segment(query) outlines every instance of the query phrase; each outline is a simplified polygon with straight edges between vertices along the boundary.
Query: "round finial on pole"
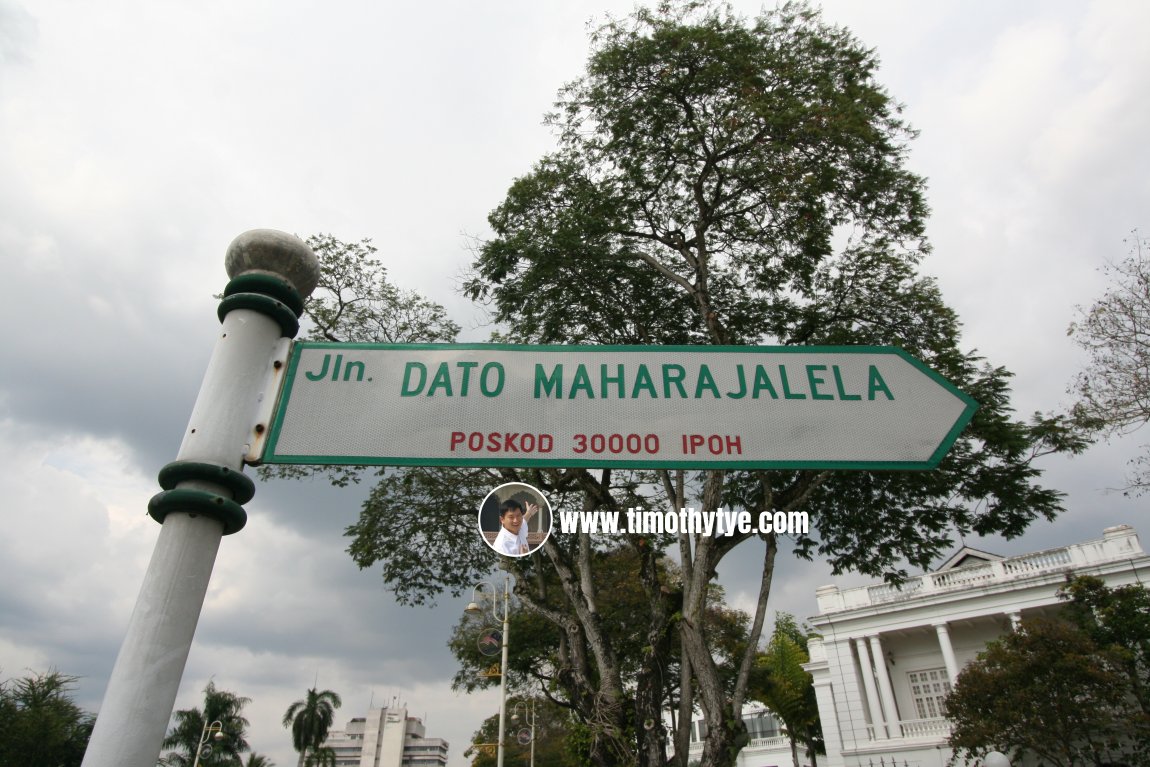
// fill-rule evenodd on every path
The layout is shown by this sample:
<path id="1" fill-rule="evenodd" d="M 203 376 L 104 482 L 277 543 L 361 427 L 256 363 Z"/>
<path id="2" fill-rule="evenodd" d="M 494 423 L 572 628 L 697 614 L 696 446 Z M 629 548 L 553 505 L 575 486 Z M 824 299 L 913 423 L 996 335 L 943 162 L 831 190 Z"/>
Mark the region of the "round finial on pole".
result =
<path id="1" fill-rule="evenodd" d="M 242 274 L 252 272 L 273 274 L 288 280 L 303 298 L 314 292 L 319 280 L 319 267 L 318 260 L 310 248 L 299 238 L 277 230 L 267 229 L 254 229 L 243 233 L 236 237 L 229 246 L 225 258 L 225 267 L 230 278 L 234 278 Z"/>

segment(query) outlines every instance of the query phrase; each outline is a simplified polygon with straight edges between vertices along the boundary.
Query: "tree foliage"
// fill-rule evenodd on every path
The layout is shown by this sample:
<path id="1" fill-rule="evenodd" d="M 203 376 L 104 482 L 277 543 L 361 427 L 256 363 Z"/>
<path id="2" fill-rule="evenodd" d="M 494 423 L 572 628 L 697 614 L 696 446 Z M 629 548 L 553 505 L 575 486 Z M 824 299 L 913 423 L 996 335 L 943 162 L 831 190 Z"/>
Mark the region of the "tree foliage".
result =
<path id="1" fill-rule="evenodd" d="M 761 702 L 782 720 L 786 734 L 790 741 L 794 766 L 799 767 L 798 744 L 802 744 L 812 765 L 817 764 L 817 755 L 825 752 L 818 707 L 811 674 L 803 669 L 803 664 L 809 662 L 808 640 L 810 635 L 800 627 L 793 616 L 778 612 L 773 631 L 765 650 L 758 654 L 748 691 L 748 698 Z"/>
<path id="2" fill-rule="evenodd" d="M 397 343 L 451 341 L 459 331 L 459 327 L 447 317 L 445 309 L 413 291 L 402 290 L 388 281 L 385 267 L 375 256 L 377 249 L 369 239 L 345 243 L 326 233 L 308 237 L 307 243 L 324 265 L 316 291 L 307 303 L 307 315 L 312 321 L 304 336 L 306 340 L 375 343 Z"/>
<path id="3" fill-rule="evenodd" d="M 321 767 L 328 761 L 335 760 L 332 751 L 322 747 L 334 722 L 335 710 L 342 705 L 341 696 L 330 690 L 318 691 L 312 688 L 307 691 L 305 698 L 292 703 L 284 713 L 282 721 L 284 727 L 291 730 L 293 747 L 299 754 L 299 767 L 310 765 Z"/>
<path id="4" fill-rule="evenodd" d="M 567 608 L 561 584 L 554 570 L 538 567 L 530 572 L 532 597 L 530 604 L 516 598 L 510 610 L 507 690 L 516 695 L 538 697 L 579 714 L 590 714 L 590 709 L 579 709 L 576 688 L 567 689 L 570 682 L 567 672 L 572 664 L 567 640 L 561 627 L 539 609 L 561 614 Z M 649 622 L 648 595 L 640 583 L 641 559 L 632 546 L 617 546 L 592 553 L 595 576 L 612 587 L 601 592 L 597 606 L 604 630 L 617 654 L 619 671 L 624 688 L 635 689 L 644 670 L 643 658 L 651 652 L 646 633 Z M 481 652 L 476 641 L 486 628 L 499 627 L 490 615 L 483 617 L 464 616 L 455 627 L 449 646 L 460 665 L 452 686 L 469 692 L 498 685 L 499 660 Z M 749 615 L 726 605 L 724 591 L 718 584 L 712 584 L 704 621 L 718 659 L 729 673 L 745 648 Z M 675 708 L 679 694 L 679 647 L 672 645 L 666 649 L 667 671 L 660 680 L 659 693 L 667 707 Z M 672 562 L 665 558 L 660 560 L 665 585 L 673 589 L 681 580 Z M 734 676 L 727 672 L 723 680 L 727 687 L 733 686 Z M 668 593 L 669 603 L 676 604 L 678 593 Z"/>
<path id="5" fill-rule="evenodd" d="M 1079 319 L 1070 326 L 1068 333 L 1089 355 L 1087 366 L 1078 376 L 1071 389 L 1080 397 L 1074 411 L 1077 418 L 1110 434 L 1126 434 L 1150 422 L 1150 259 L 1147 255 L 1148 241 L 1135 229 L 1130 240 L 1131 252 L 1124 261 L 1104 267 L 1103 271 L 1111 283 L 1105 294 L 1088 309 L 1079 309 Z M 1131 490 L 1139 494 L 1150 488 L 1150 453 L 1132 459 L 1134 470 L 1128 481 Z"/>
<path id="6" fill-rule="evenodd" d="M 504 761 L 506 765 L 529 765 L 532 748 L 530 740 L 525 744 L 518 741 L 518 734 L 525 729 L 530 732 L 531 703 L 534 704 L 535 719 L 534 738 L 534 752 L 536 763 L 550 767 L 583 767 L 585 756 L 579 749 L 579 724 L 568 709 L 540 698 L 509 698 L 506 712 L 507 726 Z M 497 764 L 498 718 L 496 713 L 486 719 L 472 737 L 472 742 L 462 755 L 471 759 L 471 767 L 493 767 Z"/>
<path id="7" fill-rule="evenodd" d="M 527 481 L 546 492 L 553 506 L 579 510 L 745 508 L 754 518 L 761 512 L 807 510 L 812 530 L 793 536 L 798 556 L 826 558 L 837 572 L 852 569 L 898 581 L 910 566 L 924 567 L 951 544 L 954 534 L 1019 534 L 1033 521 L 1060 512 L 1060 495 L 1038 483 L 1037 456 L 1086 446 L 1066 418 L 1015 419 L 1009 404 L 1009 373 L 960 348 L 960 325 L 936 285 L 917 271 L 927 251 L 924 182 L 905 166 L 912 129 L 901 119 L 899 106 L 876 81 L 877 57 L 847 31 L 825 23 L 809 5 L 791 2 L 752 20 L 714 2 L 665 2 L 607 21 L 591 37 L 591 51 L 584 75 L 563 88 L 549 117 L 558 148 L 513 184 L 489 218 L 493 236 L 480 244 L 464 292 L 487 304 L 499 324 L 499 338 L 525 343 L 900 345 L 973 397 L 981 405 L 937 471 L 594 471 L 587 469 L 385 469 L 350 529 L 352 557 L 361 567 L 378 567 L 398 599 L 415 605 L 445 591 L 457 595 L 488 574 L 492 553 L 475 534 L 476 505 L 495 484 Z M 691 712 L 698 708 L 708 723 L 703 766 L 731 765 L 746 736 L 742 712 L 768 603 L 779 540 L 777 534 L 623 536 L 609 542 L 586 533 L 551 536 L 540 553 L 502 565 L 516 575 L 516 595 L 524 607 L 548 625 L 555 698 L 563 698 L 584 729 L 588 762 L 605 767 L 617 764 L 664 765 L 673 738 L 673 762 L 685 767 Z M 389 298 L 361 314 L 343 297 L 344 286 L 377 285 L 354 270 L 382 271 L 353 245 L 319 249 L 325 273 L 332 272 L 308 309 L 313 337 L 333 340 L 396 340 L 374 311 L 391 311 Z M 734 643 L 707 629 L 717 566 L 737 545 L 755 546 L 763 559 L 755 611 Z M 449 339 L 455 330 L 428 304 L 423 323 L 408 323 L 404 341 Z M 631 624 L 608 616 L 615 591 L 637 588 Z M 673 734 L 663 724 L 669 686 L 675 688 L 678 726 Z M 610 549 L 628 550 L 628 581 L 618 581 Z M 358 470 L 336 471 L 334 481 L 356 480 Z M 390 293 L 356 286 L 347 296 Z"/>
<path id="8" fill-rule="evenodd" d="M 241 763 L 243 753 L 250 751 L 246 736 L 249 721 L 242 713 L 250 699 L 225 690 L 218 689 L 213 681 L 209 681 L 204 689 L 204 704 L 202 708 L 178 710 L 173 713 L 173 724 L 162 744 L 163 749 L 172 749 L 160 761 L 166 767 L 190 767 L 206 733 L 209 737 L 199 760 L 201 767 L 231 767 Z M 219 721 L 221 737 L 217 740 L 205 729 Z"/>
<path id="9" fill-rule="evenodd" d="M 1068 603 L 1056 620 L 1024 621 L 1021 630 L 989 645 L 978 661 L 961 673 L 954 692 L 947 698 L 946 709 L 956 725 L 951 741 L 957 755 L 973 759 L 992 749 L 1035 757 L 1057 765 L 1150 764 L 1150 592 L 1140 585 L 1109 587 L 1097 576 L 1072 577 L 1059 594 Z"/>
<path id="10" fill-rule="evenodd" d="M 1150 591 L 1138 583 L 1110 588 L 1098 577 L 1081 576 L 1071 579 L 1060 595 L 1069 602 L 1065 615 L 1088 635 L 1100 649 L 1106 651 L 1126 677 L 1131 692 L 1141 711 L 1140 720 L 1150 725 Z"/>
<path id="11" fill-rule="evenodd" d="M 1120 660 L 1108 649 L 1099 647 L 1084 630 L 1070 621 L 1035 619 L 1024 621 L 1019 630 L 989 644 L 979 658 L 960 673 L 955 688 L 945 701 L 945 712 L 956 724 L 949 741 L 958 758 L 974 761 L 992 749 L 1015 755 L 1015 760 L 1028 756 L 1059 767 L 1121 763 L 1144 765 L 1149 762 L 1147 730 L 1128 694 L 1129 684 L 1120 667 Z"/>
<path id="12" fill-rule="evenodd" d="M 318 234 L 307 237 L 306 242 L 316 255 L 321 265 L 320 278 L 316 288 L 306 301 L 302 340 L 347 343 L 395 343 L 444 342 L 454 340 L 461 328 L 448 318 L 444 307 L 412 291 L 401 289 L 389 280 L 386 266 L 376 255 L 378 250 L 368 238 L 355 242 L 344 242 L 329 234 Z M 364 472 L 362 467 L 344 466 L 321 468 L 297 465 L 261 466 L 260 477 L 298 478 L 324 474 L 338 487 L 359 482 Z"/>
<path id="13" fill-rule="evenodd" d="M 0 682 L 0 767 L 78 767 L 81 763 L 94 722 L 94 716 L 80 709 L 73 701 L 70 694 L 77 678 L 52 670 L 46 672 Z"/>
<path id="14" fill-rule="evenodd" d="M 322 746 L 311 750 L 303 760 L 302 767 L 336 767 L 336 752 L 327 746 Z"/>
<path id="15" fill-rule="evenodd" d="M 647 479 L 664 492 L 648 501 L 675 509 L 698 502 L 707 509 L 736 506 L 750 511 L 808 509 L 814 529 L 795 538 L 799 556 L 826 558 L 837 572 L 852 569 L 897 580 L 906 574 L 904 563 L 925 567 L 961 533 L 1018 535 L 1034 519 L 1051 518 L 1060 510 L 1059 493 L 1039 485 L 1035 458 L 1050 451 L 1080 451 L 1086 443 L 1064 418 L 1015 420 L 1009 406 L 1009 372 L 959 348 L 959 320 L 942 300 L 937 284 L 916 271 L 926 253 L 924 182 L 905 167 L 907 144 L 914 132 L 900 117 L 900 107 L 875 80 L 878 58 L 845 30 L 825 24 L 812 7 L 792 2 L 748 22 L 717 3 L 667 3 L 610 21 L 594 32 L 586 74 L 564 87 L 548 122 L 556 130 L 558 147 L 515 183 L 489 218 L 495 236 L 481 246 L 467 292 L 488 304 L 512 340 L 542 343 L 605 339 L 615 343 L 901 345 L 979 401 L 980 410 L 937 471 L 919 473 L 796 471 L 677 474 L 659 471 Z M 715 539 L 678 542 L 684 585 L 677 629 L 694 683 L 693 693 L 709 724 L 703 764 L 726 764 L 744 740 L 740 711 L 753 652 L 737 662 L 736 684 L 728 695 L 700 623 L 708 583 L 719 561 L 749 536 Z M 766 535 L 759 607 L 750 634 L 750 646 L 758 640 L 778 542 Z M 611 492 L 634 476 L 606 473 L 585 483 L 601 488 L 593 503 L 611 506 Z"/>

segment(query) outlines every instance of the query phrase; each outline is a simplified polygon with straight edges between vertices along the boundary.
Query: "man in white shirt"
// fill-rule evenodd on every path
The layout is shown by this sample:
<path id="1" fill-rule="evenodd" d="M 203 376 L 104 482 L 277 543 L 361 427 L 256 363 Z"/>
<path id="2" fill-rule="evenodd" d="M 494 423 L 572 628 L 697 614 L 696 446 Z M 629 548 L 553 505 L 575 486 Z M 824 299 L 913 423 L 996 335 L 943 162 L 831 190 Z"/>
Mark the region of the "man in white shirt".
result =
<path id="1" fill-rule="evenodd" d="M 536 503 L 529 503 L 525 512 L 521 502 L 513 498 L 505 501 L 500 505 L 500 518 L 501 528 L 493 546 L 498 553 L 513 556 L 520 556 L 529 553 L 526 522 L 540 509 Z"/>

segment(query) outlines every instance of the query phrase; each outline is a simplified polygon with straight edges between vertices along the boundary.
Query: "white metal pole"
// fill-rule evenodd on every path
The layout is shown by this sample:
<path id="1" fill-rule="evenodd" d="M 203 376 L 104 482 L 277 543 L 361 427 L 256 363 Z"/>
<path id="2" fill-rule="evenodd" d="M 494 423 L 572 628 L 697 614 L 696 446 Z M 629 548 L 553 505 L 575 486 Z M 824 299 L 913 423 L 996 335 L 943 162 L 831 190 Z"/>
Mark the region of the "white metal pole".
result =
<path id="1" fill-rule="evenodd" d="M 238 236 L 229 247 L 224 264 L 231 279 L 220 307 L 221 329 L 175 463 L 165 466 L 159 483 L 167 490 L 154 498 L 148 510 L 163 524 L 82 763 L 83 767 L 152 767 L 156 766 L 222 536 L 241 529 L 247 518 L 240 505 L 250 499 L 255 487 L 242 473 L 245 449 L 267 426 L 254 423 L 259 408 L 281 338 L 295 336 L 303 300 L 318 282 L 318 264 L 312 251 L 296 237 L 271 230 L 254 230 Z"/>
<path id="2" fill-rule="evenodd" d="M 213 733 L 216 740 L 222 739 L 222 723 L 219 719 L 210 723 L 205 722 L 199 743 L 197 745 L 195 757 L 192 767 L 199 767 L 200 760 L 203 754 L 204 748 L 208 741 L 208 734 L 210 729 Z"/>
<path id="3" fill-rule="evenodd" d="M 499 737 L 497 743 L 497 767 L 503 767 L 504 761 L 506 690 L 506 683 L 508 668 L 509 614 L 509 603 L 510 575 L 505 575 L 503 602 L 503 616 L 500 694 L 499 727 Z"/>

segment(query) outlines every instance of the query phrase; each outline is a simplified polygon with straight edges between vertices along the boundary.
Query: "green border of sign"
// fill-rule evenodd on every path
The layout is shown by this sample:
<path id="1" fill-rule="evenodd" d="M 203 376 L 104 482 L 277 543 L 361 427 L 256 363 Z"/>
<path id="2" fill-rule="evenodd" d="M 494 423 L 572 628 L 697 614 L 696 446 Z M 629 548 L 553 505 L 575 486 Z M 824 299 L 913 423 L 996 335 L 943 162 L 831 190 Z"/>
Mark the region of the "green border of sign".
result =
<path id="1" fill-rule="evenodd" d="M 281 394 L 276 405 L 261 463 L 281 464 L 388 466 L 485 467 L 554 468 L 568 467 L 646 469 L 799 469 L 920 470 L 936 468 L 971 420 L 978 406 L 977 402 L 938 373 L 899 347 L 889 346 L 721 346 L 687 345 L 648 346 L 638 345 L 539 345 L 471 343 L 455 344 L 386 344 L 319 342 L 294 342 Z M 445 459 L 363 456 L 276 455 L 275 449 L 289 402 L 300 356 L 305 349 L 359 349 L 383 351 L 422 350 L 498 350 L 522 352 L 580 352 L 592 353 L 684 351 L 689 352 L 788 354 L 805 353 L 892 354 L 900 357 L 965 403 L 963 411 L 928 460 L 923 462 L 811 461 L 676 461 L 576 459 L 506 459 L 483 457 Z"/>

